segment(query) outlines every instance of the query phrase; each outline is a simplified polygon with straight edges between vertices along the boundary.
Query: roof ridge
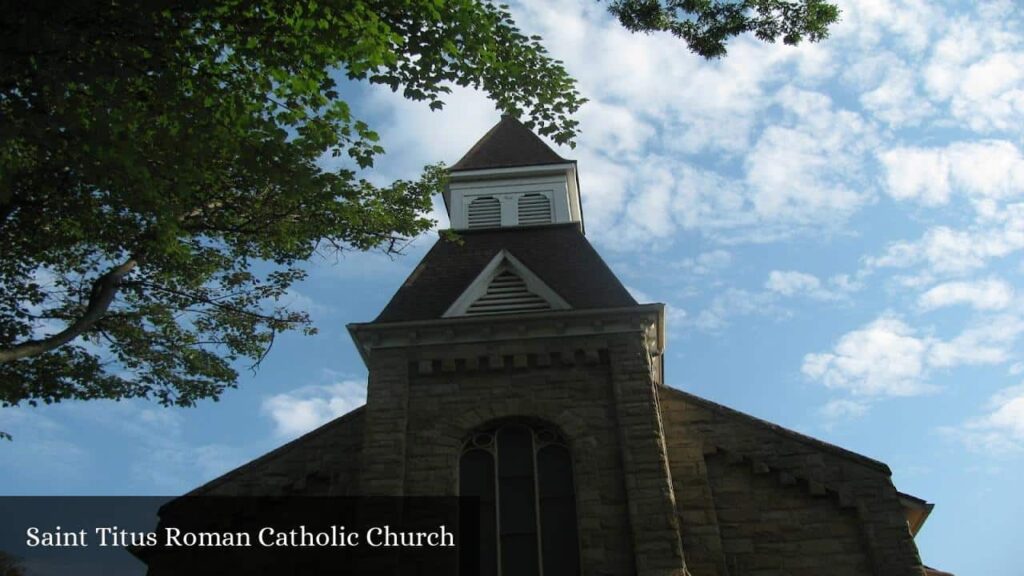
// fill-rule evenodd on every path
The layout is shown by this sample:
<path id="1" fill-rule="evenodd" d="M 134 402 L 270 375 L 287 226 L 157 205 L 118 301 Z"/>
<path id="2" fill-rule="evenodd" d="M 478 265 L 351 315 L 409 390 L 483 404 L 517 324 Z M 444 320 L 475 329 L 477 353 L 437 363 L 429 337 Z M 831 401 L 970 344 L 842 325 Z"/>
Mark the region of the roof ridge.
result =
<path id="1" fill-rule="evenodd" d="M 321 435 L 336 426 L 346 423 L 362 414 L 366 408 L 364 404 L 313 429 L 296 438 L 285 443 L 278 447 L 223 474 L 197 487 L 180 497 L 198 496 L 207 491 L 221 485 L 246 471 L 275 458 L 292 449 L 304 442 Z"/>
<path id="2" fill-rule="evenodd" d="M 801 443 L 819 448 L 846 459 L 855 461 L 886 473 L 891 476 L 891 469 L 883 462 L 793 430 L 701 397 L 670 386 L 663 386 L 673 393 L 699 404 L 714 411 L 728 415 L 740 417 L 757 426 L 768 429 Z"/>

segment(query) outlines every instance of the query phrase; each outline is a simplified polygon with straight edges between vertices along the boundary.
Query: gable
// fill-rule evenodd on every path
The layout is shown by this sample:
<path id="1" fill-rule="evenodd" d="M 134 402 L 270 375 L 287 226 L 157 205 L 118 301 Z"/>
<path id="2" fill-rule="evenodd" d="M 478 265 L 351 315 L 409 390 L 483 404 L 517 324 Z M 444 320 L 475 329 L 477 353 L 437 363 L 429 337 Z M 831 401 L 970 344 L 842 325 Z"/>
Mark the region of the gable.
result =
<path id="1" fill-rule="evenodd" d="M 457 300 L 463 295 L 501 251 L 506 250 L 527 270 L 565 302 L 565 309 L 581 310 L 637 306 L 636 302 L 586 239 L 575 223 L 523 228 L 460 231 L 458 238 L 441 237 L 398 290 L 374 322 L 378 323 L 429 320 L 443 318 Z"/>
<path id="2" fill-rule="evenodd" d="M 446 311 L 442 317 L 475 316 L 480 315 L 525 313 L 549 310 L 563 310 L 571 308 L 560 296 L 510 253 L 502 249 Z"/>

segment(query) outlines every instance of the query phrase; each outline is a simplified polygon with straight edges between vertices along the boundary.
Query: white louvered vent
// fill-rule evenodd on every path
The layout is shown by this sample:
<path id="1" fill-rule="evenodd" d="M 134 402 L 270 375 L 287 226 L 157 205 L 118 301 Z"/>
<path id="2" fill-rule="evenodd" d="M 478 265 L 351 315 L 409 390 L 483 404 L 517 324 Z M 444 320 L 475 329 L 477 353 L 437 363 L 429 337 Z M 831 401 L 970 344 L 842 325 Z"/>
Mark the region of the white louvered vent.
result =
<path id="1" fill-rule="evenodd" d="M 466 311 L 467 315 L 508 314 L 546 310 L 551 309 L 551 305 L 543 298 L 529 291 L 528 287 L 523 279 L 507 266 L 503 266 L 501 270 L 491 281 L 484 294 L 477 299 Z"/>
<path id="2" fill-rule="evenodd" d="M 532 193 L 521 196 L 518 201 L 518 225 L 538 225 L 551 223 L 551 204 L 548 198 L 542 194 Z"/>
<path id="3" fill-rule="evenodd" d="M 496 197 L 478 197 L 470 203 L 468 211 L 468 228 L 472 229 L 477 228 L 488 228 L 492 227 L 496 228 L 501 226 L 501 206 L 499 201 Z"/>

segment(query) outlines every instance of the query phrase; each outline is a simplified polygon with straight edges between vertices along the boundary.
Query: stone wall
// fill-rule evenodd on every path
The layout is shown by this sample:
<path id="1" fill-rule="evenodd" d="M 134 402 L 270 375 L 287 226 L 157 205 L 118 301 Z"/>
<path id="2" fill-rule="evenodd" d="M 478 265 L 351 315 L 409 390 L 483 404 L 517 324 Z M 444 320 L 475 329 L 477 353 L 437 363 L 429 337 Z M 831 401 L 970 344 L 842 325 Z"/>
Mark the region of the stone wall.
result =
<path id="1" fill-rule="evenodd" d="M 731 576 L 765 576 L 786 574 L 792 576 L 855 576 L 871 574 L 870 563 L 861 537 L 855 509 L 841 509 L 827 494 L 811 497 L 803 487 L 796 484 L 784 486 L 768 470 L 758 473 L 746 462 L 718 453 L 707 457 L 708 478 L 714 495 L 715 512 L 719 521 L 724 561 Z"/>
<path id="2" fill-rule="evenodd" d="M 924 573 L 886 465 L 656 383 L 652 363 L 642 339 L 632 333 L 440 346 L 414 346 L 375 352 L 371 359 L 368 404 L 193 491 L 197 494 L 240 495 L 280 494 L 337 495 L 360 494 L 453 495 L 458 493 L 458 463 L 464 441 L 475 430 L 502 419 L 540 420 L 558 427 L 567 439 L 573 457 L 583 574 L 593 575 L 626 574 L 650 575 L 745 576 L 835 574 L 841 576 L 860 574 L 918 576 Z"/>
<path id="3" fill-rule="evenodd" d="M 749 574 L 871 574 L 879 576 L 922 576 L 923 569 L 888 468 L 884 464 L 674 389 L 662 387 L 660 396 L 667 444 L 688 566 L 694 576 L 739 576 Z M 802 522 L 832 536 L 824 540 Z"/>
<path id="4" fill-rule="evenodd" d="M 408 495 L 457 494 L 458 462 L 464 442 L 474 430 L 503 419 L 540 420 L 558 427 L 567 439 L 573 457 L 582 565 L 585 574 L 681 574 L 682 556 L 649 360 L 639 333 L 597 337 L 558 338 L 444 346 L 417 346 L 387 352 L 386 376 L 371 376 L 367 433 L 364 444 L 366 462 L 381 462 L 379 467 L 368 466 L 361 485 L 374 493 L 400 493 Z M 403 454 L 401 466 L 393 462 L 394 454 Z"/>

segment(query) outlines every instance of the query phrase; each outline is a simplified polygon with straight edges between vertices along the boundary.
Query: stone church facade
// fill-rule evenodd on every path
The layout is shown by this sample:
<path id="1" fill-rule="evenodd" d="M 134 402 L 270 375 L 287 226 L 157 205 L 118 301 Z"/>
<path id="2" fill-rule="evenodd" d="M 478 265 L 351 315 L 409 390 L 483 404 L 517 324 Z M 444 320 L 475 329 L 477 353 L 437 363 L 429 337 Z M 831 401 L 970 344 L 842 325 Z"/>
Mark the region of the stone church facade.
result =
<path id="1" fill-rule="evenodd" d="M 896 490 L 887 465 L 670 387 L 663 380 L 665 316 L 662 304 L 637 304 L 586 239 L 576 164 L 560 157 L 518 121 L 505 116 L 452 169 L 445 202 L 457 238 L 441 237 L 375 320 L 348 326 L 369 371 L 367 404 L 195 490 L 192 494 L 427 495 L 474 495 L 482 498 L 482 565 L 462 568 L 466 574 L 560 574 L 670 576 L 869 575 L 925 575 L 913 538 L 931 509 L 929 503 Z"/>

